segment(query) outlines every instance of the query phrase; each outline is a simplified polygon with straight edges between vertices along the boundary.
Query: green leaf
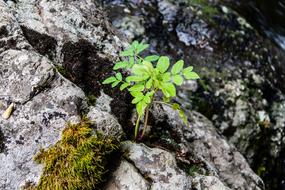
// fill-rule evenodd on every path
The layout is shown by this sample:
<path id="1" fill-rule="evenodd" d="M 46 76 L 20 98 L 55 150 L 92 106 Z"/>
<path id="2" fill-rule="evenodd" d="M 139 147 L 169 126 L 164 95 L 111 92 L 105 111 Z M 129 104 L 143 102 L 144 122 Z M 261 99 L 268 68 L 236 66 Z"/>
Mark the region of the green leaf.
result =
<path id="1" fill-rule="evenodd" d="M 121 91 L 128 87 L 129 86 L 131 85 L 128 83 L 123 83 L 120 87 L 120 89 Z"/>
<path id="2" fill-rule="evenodd" d="M 149 104 L 151 102 L 151 98 L 149 96 L 145 96 L 143 100 L 146 104 Z"/>
<path id="3" fill-rule="evenodd" d="M 111 88 L 113 88 L 119 84 L 121 82 L 117 80 L 118 81 L 113 82 L 111 86 L 113 87 Z"/>
<path id="4" fill-rule="evenodd" d="M 175 103 L 172 104 L 172 109 L 176 110 L 180 110 L 181 109 L 179 104 Z"/>
<path id="5" fill-rule="evenodd" d="M 145 80 L 149 77 L 145 76 L 139 76 L 133 75 L 135 76 L 130 76 L 126 77 L 126 80 L 128 83 L 133 82 L 140 82 Z"/>
<path id="6" fill-rule="evenodd" d="M 183 77 L 180 76 L 180 75 L 176 75 L 172 77 L 173 82 L 177 85 L 179 86 L 182 85 L 183 81 Z"/>
<path id="7" fill-rule="evenodd" d="M 171 73 L 175 75 L 179 73 L 183 68 L 184 64 L 184 61 L 182 60 L 180 60 L 176 62 L 173 66 L 171 70 Z"/>
<path id="8" fill-rule="evenodd" d="M 141 96 L 137 96 L 133 99 L 131 103 L 133 104 L 137 104 L 139 102 L 143 99 L 144 99 L 145 96 L 143 95 Z"/>
<path id="9" fill-rule="evenodd" d="M 168 97 L 163 96 L 163 102 L 167 103 L 170 102 L 171 99 Z"/>
<path id="10" fill-rule="evenodd" d="M 134 97 L 140 96 L 144 96 L 142 92 L 137 91 L 133 91 L 129 93 Z"/>
<path id="11" fill-rule="evenodd" d="M 136 53 L 139 54 L 140 53 L 149 47 L 149 44 L 145 44 L 142 42 L 137 46 L 136 51 Z"/>
<path id="12" fill-rule="evenodd" d="M 148 70 L 147 66 L 143 65 L 141 65 L 135 64 L 132 69 L 132 73 L 136 75 L 150 75 L 148 74 Z"/>
<path id="13" fill-rule="evenodd" d="M 117 80 L 114 76 L 110 76 L 112 77 L 109 77 L 102 82 L 102 84 L 109 84 L 115 81 L 117 81 Z"/>
<path id="14" fill-rule="evenodd" d="M 170 62 L 169 58 L 165 56 L 161 56 L 158 61 L 156 68 L 158 69 L 160 73 L 164 73 L 168 70 L 170 63 Z"/>
<path id="15" fill-rule="evenodd" d="M 117 70 L 122 68 L 126 68 L 128 63 L 125 61 L 121 61 L 119 62 L 118 62 L 114 65 L 113 70 Z"/>
<path id="16" fill-rule="evenodd" d="M 146 96 L 150 96 L 149 97 L 153 96 L 155 92 L 153 90 L 149 92 L 147 92 Z"/>
<path id="17" fill-rule="evenodd" d="M 136 84 L 127 90 L 131 91 L 129 92 L 136 91 L 143 91 L 145 87 L 144 86 L 143 84 Z"/>
<path id="18" fill-rule="evenodd" d="M 135 50 L 138 46 L 139 44 L 140 43 L 136 40 L 134 41 L 133 41 L 130 47 Z"/>
<path id="19" fill-rule="evenodd" d="M 167 82 L 170 81 L 171 77 L 171 73 L 169 72 L 167 72 L 162 75 L 162 80 L 163 82 Z"/>
<path id="20" fill-rule="evenodd" d="M 151 99 L 154 94 L 154 91 L 149 91 L 151 92 L 147 92 L 143 100 L 146 104 L 150 104 L 151 103 Z"/>
<path id="21" fill-rule="evenodd" d="M 176 96 L 176 90 L 175 86 L 171 83 L 163 83 L 163 89 L 168 93 L 166 94 L 170 94 L 168 95 L 172 97 Z"/>
<path id="22" fill-rule="evenodd" d="M 139 116 L 142 116 L 147 105 L 146 106 L 145 102 L 141 101 L 136 104 L 136 109 Z"/>
<path id="23" fill-rule="evenodd" d="M 187 68 L 183 69 L 182 73 L 183 75 L 188 73 L 192 71 L 193 70 L 193 66 L 188 66 L 190 67 L 185 67 Z"/>
<path id="24" fill-rule="evenodd" d="M 129 68 L 132 68 L 135 63 L 135 60 L 133 56 L 132 56 L 130 57 L 129 58 Z"/>
<path id="25" fill-rule="evenodd" d="M 183 110 L 181 108 L 179 111 L 179 115 L 180 117 L 183 121 L 185 125 L 188 125 L 188 119 Z"/>
<path id="26" fill-rule="evenodd" d="M 152 72 L 154 68 L 153 67 L 152 63 L 148 61 L 143 61 L 142 64 L 146 67 L 148 72 Z"/>
<path id="27" fill-rule="evenodd" d="M 157 61 L 159 58 L 159 56 L 155 55 L 151 55 L 144 58 L 145 61 L 153 62 L 151 61 Z"/>
<path id="28" fill-rule="evenodd" d="M 126 57 L 129 56 L 134 56 L 134 52 L 133 49 L 129 49 L 127 50 L 126 50 L 120 53 L 120 56 Z"/>
<path id="29" fill-rule="evenodd" d="M 200 78 L 197 73 L 193 72 L 188 72 L 182 75 L 188 80 L 193 79 L 191 80 L 198 79 Z"/>
<path id="30" fill-rule="evenodd" d="M 121 81 L 122 81 L 122 74 L 120 73 L 116 73 L 116 75 L 115 75 L 118 80 Z"/>
<path id="31" fill-rule="evenodd" d="M 152 79 L 149 79 L 146 84 L 146 88 L 149 89 L 152 87 L 153 81 Z"/>

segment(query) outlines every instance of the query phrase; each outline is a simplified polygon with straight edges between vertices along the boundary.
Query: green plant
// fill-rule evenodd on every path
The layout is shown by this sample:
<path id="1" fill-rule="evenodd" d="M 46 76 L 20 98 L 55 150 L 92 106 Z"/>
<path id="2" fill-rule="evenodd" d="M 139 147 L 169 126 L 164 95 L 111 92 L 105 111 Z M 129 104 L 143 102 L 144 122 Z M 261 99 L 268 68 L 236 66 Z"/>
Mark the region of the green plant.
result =
<path id="1" fill-rule="evenodd" d="M 138 116 L 135 129 L 135 138 L 137 138 L 141 116 L 144 116 L 144 125 L 142 135 L 143 138 L 147 126 L 149 110 L 154 103 L 163 104 L 170 106 L 175 110 L 178 110 L 180 115 L 185 123 L 187 122 L 187 118 L 179 105 L 175 103 L 169 103 L 171 99 L 176 96 L 176 86 L 181 86 L 184 80 L 194 79 L 198 79 L 199 77 L 197 73 L 193 72 L 193 67 L 191 66 L 184 68 L 184 61 L 182 60 L 177 61 L 170 69 L 170 59 L 166 56 L 150 55 L 143 58 L 140 55 L 149 45 L 142 42 L 134 41 L 129 48 L 128 48 L 119 55 L 124 59 L 116 63 L 112 69 L 116 71 L 120 69 L 126 71 L 131 74 L 124 79 L 123 76 L 120 72 L 116 72 L 115 76 L 109 77 L 103 81 L 103 84 L 111 84 L 112 88 L 120 84 L 120 90 L 128 89 L 128 90 L 133 97 L 132 103 L 136 104 L 136 108 Z M 159 92 L 162 92 L 162 101 L 158 101 L 154 99 Z M 155 66 L 152 64 L 156 62 Z"/>
<path id="2" fill-rule="evenodd" d="M 46 150 L 42 150 L 34 159 L 39 163 L 44 163 L 44 169 L 39 183 L 37 186 L 27 184 L 25 189 L 50 190 L 62 190 L 66 189 L 73 190 L 81 189 L 85 190 L 94 189 L 99 189 L 98 185 L 103 181 L 106 171 L 105 167 L 110 158 L 112 153 L 118 148 L 117 144 L 118 142 L 113 138 L 107 137 L 100 133 L 94 134 L 91 124 L 87 119 L 83 119 L 79 124 L 70 124 L 63 130 L 62 139 L 53 146 Z"/>

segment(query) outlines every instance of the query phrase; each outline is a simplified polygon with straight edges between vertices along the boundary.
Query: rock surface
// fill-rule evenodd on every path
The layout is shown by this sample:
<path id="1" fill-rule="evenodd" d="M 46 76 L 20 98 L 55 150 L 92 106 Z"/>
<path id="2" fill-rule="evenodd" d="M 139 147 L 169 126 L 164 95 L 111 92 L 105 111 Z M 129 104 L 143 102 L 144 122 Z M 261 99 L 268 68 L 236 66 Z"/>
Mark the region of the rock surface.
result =
<path id="1" fill-rule="evenodd" d="M 177 101 L 183 105 L 187 110 L 195 110 L 206 116 L 223 135 L 244 155 L 252 168 L 266 181 L 267 189 L 284 189 L 285 173 L 284 155 L 285 149 L 284 144 L 285 128 L 283 121 L 285 117 L 281 108 L 284 103 L 285 88 L 284 83 L 285 76 L 284 53 L 263 37 L 243 18 L 235 12 L 220 3 L 221 1 L 154 0 L 150 1 L 127 1 L 115 0 L 111 1 L 102 1 L 113 22 L 119 23 L 122 19 L 135 15 L 140 15 L 140 27 L 144 27 L 145 33 L 140 35 L 136 34 L 134 39 L 143 39 L 151 44 L 150 54 L 171 55 L 174 61 L 183 58 L 186 64 L 193 65 L 198 71 L 202 80 L 192 84 L 184 84 L 179 91 Z M 115 25 L 122 31 L 130 36 L 131 30 Z"/>
<path id="2" fill-rule="evenodd" d="M 39 181 L 43 166 L 34 163 L 33 158 L 41 148 L 47 148 L 53 145 L 58 141 L 67 121 L 78 122 L 82 115 L 87 115 L 97 129 L 120 138 L 124 135 L 123 128 L 127 127 L 132 114 L 130 101 L 128 96 L 106 86 L 102 86 L 100 82 L 110 74 L 113 63 L 117 58 L 118 52 L 126 45 L 108 21 L 100 6 L 92 0 L 68 1 L 29 0 L 7 1 L 0 0 L 0 114 L 12 103 L 16 105 L 9 119 L 0 118 L 0 189 L 7 190 L 19 189 L 27 184 L 35 184 Z M 192 129 L 185 128 L 177 116 L 165 108 L 167 114 L 161 113 L 156 117 L 155 128 L 166 127 L 166 135 L 173 134 L 175 138 L 170 136 L 166 141 L 172 141 L 177 149 L 171 149 L 163 143 L 159 144 L 153 143 L 152 147 L 142 144 L 125 144 L 122 149 L 123 154 L 121 159 L 117 158 L 119 166 L 110 179 L 108 189 L 188 189 L 196 187 L 198 189 L 228 189 L 226 185 L 233 189 L 263 189 L 262 181 L 251 169 L 241 154 L 217 132 L 212 123 L 200 114 L 193 112 L 191 121 Z M 160 11 L 164 18 L 164 24 L 174 23 L 176 5 L 161 0 L 160 5 Z M 96 106 L 88 106 L 86 94 L 90 93 L 97 97 Z M 200 42 L 209 37 L 207 32 L 196 39 Z M 191 168 L 197 165 L 202 173 L 192 172 Z M 282 125 L 282 116 L 276 111 L 278 122 Z M 183 32 L 188 32 L 192 27 L 184 26 Z M 125 176 L 133 179 L 132 184 L 125 180 Z M 276 110 L 284 110 L 280 106 L 276 105 Z M 158 142 L 163 140 L 165 134 L 162 134 Z M 59 73 L 61 69 L 66 72 L 61 72 L 66 78 Z M 141 35 L 142 29 L 136 35 Z"/>

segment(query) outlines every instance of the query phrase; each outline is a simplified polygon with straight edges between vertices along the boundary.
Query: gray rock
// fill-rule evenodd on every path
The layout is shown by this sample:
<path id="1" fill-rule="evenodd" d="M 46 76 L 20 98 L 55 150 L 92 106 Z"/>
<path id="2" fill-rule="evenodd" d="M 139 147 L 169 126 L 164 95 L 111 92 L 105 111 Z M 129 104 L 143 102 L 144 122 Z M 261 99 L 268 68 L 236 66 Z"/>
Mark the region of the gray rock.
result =
<path id="1" fill-rule="evenodd" d="M 44 88 L 50 84 L 53 79 L 55 75 L 55 69 L 49 61 L 44 57 L 40 56 L 34 52 L 25 50 L 21 51 L 17 50 L 8 50 L 0 54 L 1 63 L 0 67 L 1 73 L 0 89 L 2 98 L 9 99 L 15 103 L 25 103 L 38 93 Z"/>
<path id="2" fill-rule="evenodd" d="M 195 176 L 195 178 L 193 180 L 193 187 L 197 189 L 198 190 L 230 190 L 230 188 L 226 187 L 219 179 L 213 176 L 205 176 L 197 175 L 199 176 Z"/>
<path id="3" fill-rule="evenodd" d="M 125 158 L 132 163 L 145 178 L 150 179 L 151 183 L 151 189 L 156 190 L 167 190 L 172 189 L 189 190 L 191 187 L 191 181 L 187 174 L 178 168 L 175 158 L 171 153 L 161 149 L 157 148 L 150 148 L 143 144 L 129 143 L 123 144 L 123 150 L 125 153 Z"/>
<path id="4" fill-rule="evenodd" d="M 223 137 L 218 134 L 215 128 L 211 122 L 203 116 L 196 112 L 192 112 L 188 118 L 191 118 L 190 123 L 190 127 L 185 127 L 183 123 L 179 117 L 178 113 L 174 112 L 171 108 L 164 106 L 164 109 L 168 117 L 168 121 L 172 129 L 177 130 L 177 133 L 181 135 L 182 141 L 191 153 L 195 155 L 199 156 L 205 160 L 210 165 L 215 168 L 220 179 L 223 182 L 231 188 L 233 189 L 246 190 L 260 190 L 264 189 L 264 185 L 262 181 L 252 170 L 248 164 L 243 156 L 235 149 L 233 145 L 228 143 Z"/>
<path id="5" fill-rule="evenodd" d="M 132 164 L 125 160 L 122 160 L 119 166 L 115 172 L 113 173 L 111 178 L 105 188 L 107 190 L 137 190 L 141 189 L 142 190 L 146 189 L 150 189 L 150 183 L 146 180 L 144 178 L 137 170 Z"/>
<path id="6" fill-rule="evenodd" d="M 105 44 L 100 47 L 102 49 L 96 53 L 115 59 L 114 55 L 117 50 L 113 46 L 118 38 L 114 35 L 110 35 L 114 41 L 113 45 L 107 41 L 111 41 L 108 37 L 104 40 L 97 37 L 100 35 L 105 35 L 105 31 L 94 23 L 85 27 L 84 19 L 87 19 L 99 22 L 104 22 L 104 19 L 95 13 L 97 9 L 95 5 L 90 1 L 83 2 L 77 1 L 81 5 L 59 1 L 17 1 L 17 5 L 9 0 L 6 5 L 4 1 L 0 1 L 0 74 L 0 98 L 1 104 L 0 113 L 1 115 L 12 102 L 16 105 L 9 119 L 0 118 L 0 189 L 7 190 L 20 189 L 28 183 L 36 184 L 39 180 L 42 172 L 42 166 L 35 163 L 33 159 L 42 147 L 45 149 L 55 144 L 60 138 L 62 130 L 65 128 L 67 122 L 77 122 L 81 120 L 82 111 L 87 110 L 86 98 L 84 92 L 78 87 L 58 74 L 53 64 L 61 64 L 60 42 L 71 40 L 79 40 L 79 38 L 84 38 L 95 43 L 99 41 Z M 100 125 L 106 125 L 105 120 L 101 120 L 97 125 L 98 128 L 104 128 Z M 107 113 L 105 119 L 111 118 Z M 106 113 L 101 111 L 95 113 L 98 114 Z M 84 11 L 94 5 L 89 11 Z M 116 122 L 113 116 L 111 121 Z M 93 115 L 93 117 L 98 118 L 98 116 Z M 43 56 L 47 54 L 48 58 Z"/>
<path id="7" fill-rule="evenodd" d="M 97 107 L 90 107 L 90 110 L 88 114 L 87 113 L 87 117 L 95 126 L 97 131 L 99 131 L 108 136 L 113 136 L 119 139 L 124 135 L 123 129 L 122 128 L 115 117 L 109 113 L 101 110 Z"/>
<path id="8" fill-rule="evenodd" d="M 129 39 L 133 39 L 136 37 L 141 35 L 145 33 L 145 29 L 143 25 L 143 20 L 137 16 L 127 16 L 119 19 L 117 19 L 112 22 L 115 27 L 119 29 L 119 31 L 120 31 L 126 35 Z"/>

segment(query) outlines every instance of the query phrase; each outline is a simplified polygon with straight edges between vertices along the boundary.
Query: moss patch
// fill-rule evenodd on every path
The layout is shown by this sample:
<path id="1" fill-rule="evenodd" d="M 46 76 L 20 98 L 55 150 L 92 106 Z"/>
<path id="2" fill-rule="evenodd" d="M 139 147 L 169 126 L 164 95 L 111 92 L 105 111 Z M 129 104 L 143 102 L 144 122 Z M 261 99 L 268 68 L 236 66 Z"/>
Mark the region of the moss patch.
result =
<path id="1" fill-rule="evenodd" d="M 75 190 L 79 189 L 81 190 L 98 189 L 99 184 L 103 182 L 102 177 L 107 173 L 105 167 L 107 164 L 111 154 L 117 149 L 116 141 L 110 137 L 106 137 L 101 134 L 94 134 L 89 121 L 85 119 L 78 124 L 73 125 L 69 124 L 63 131 L 62 138 L 57 144 L 47 150 L 42 150 L 35 158 L 36 162 L 45 164 L 43 174 L 38 185 L 35 189 L 43 190 L 64 190 L 62 189 Z"/>

